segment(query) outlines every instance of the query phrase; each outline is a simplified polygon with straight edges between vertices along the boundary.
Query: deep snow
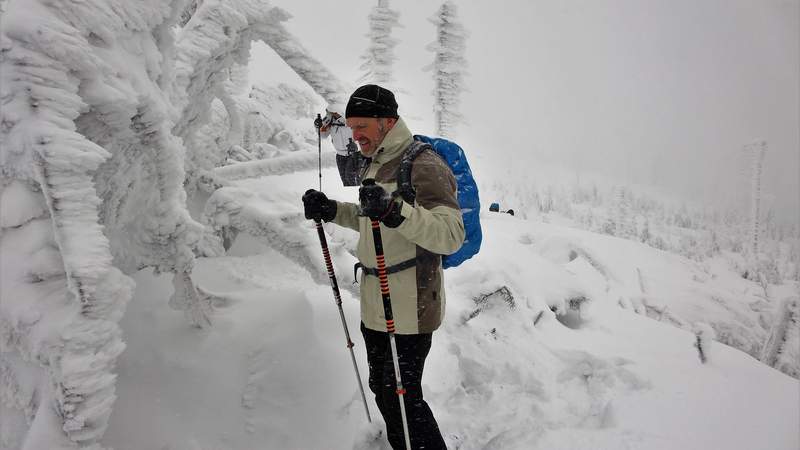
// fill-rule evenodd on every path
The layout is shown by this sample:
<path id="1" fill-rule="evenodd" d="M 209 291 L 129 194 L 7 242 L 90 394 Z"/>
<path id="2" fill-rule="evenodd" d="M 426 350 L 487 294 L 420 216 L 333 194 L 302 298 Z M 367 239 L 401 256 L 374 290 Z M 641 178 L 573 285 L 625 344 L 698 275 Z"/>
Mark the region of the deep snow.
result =
<path id="1" fill-rule="evenodd" d="M 650 292 L 677 311 L 712 317 L 721 313 L 707 293 L 724 289 L 729 280 L 721 268 L 701 283 L 693 278 L 699 270 L 688 260 L 630 241 L 499 214 L 485 214 L 483 219 L 485 241 L 481 254 L 458 268 L 447 270 L 448 302 L 446 324 L 436 333 L 424 380 L 425 392 L 451 448 L 474 449 L 625 449 L 796 449 L 800 443 L 796 424 L 800 418 L 799 383 L 740 351 L 718 343 L 711 345 L 708 364 L 700 363 L 692 332 L 635 312 L 642 296 L 639 279 L 629 268 L 639 267 Z M 183 317 L 165 304 L 171 290 L 169 279 L 143 271 L 135 276 L 138 288 L 121 323 L 128 348 L 119 361 L 118 399 L 104 443 L 118 450 L 150 448 L 178 450 L 270 448 L 315 449 L 386 448 L 371 439 L 380 427 L 367 427 L 337 311 L 328 285 L 314 282 L 309 272 L 250 235 L 240 234 L 227 257 L 200 260 L 193 276 L 200 287 L 219 296 L 209 330 L 189 328 Z M 258 201 L 296 192 L 315 178 L 307 173 L 238 182 L 238 189 L 251 189 Z M 343 289 L 344 306 L 363 377 L 366 369 L 358 323 L 358 303 L 350 292 Z M 480 309 L 472 299 L 506 285 L 513 296 L 513 306 L 498 296 L 489 297 Z M 325 170 L 326 189 L 333 198 L 353 198 L 355 190 L 331 186 L 335 173 Z M 355 234 L 328 225 L 332 247 L 351 241 Z M 303 220 L 296 228 L 314 243 L 313 223 Z M 340 285 L 348 286 L 353 276 L 337 264 Z M 578 311 L 570 310 L 569 299 L 586 298 Z M 725 303 L 731 311 L 741 309 L 732 295 Z M 267 186 L 282 185 L 282 195 Z M 370 397 L 373 418 L 380 419 Z"/>

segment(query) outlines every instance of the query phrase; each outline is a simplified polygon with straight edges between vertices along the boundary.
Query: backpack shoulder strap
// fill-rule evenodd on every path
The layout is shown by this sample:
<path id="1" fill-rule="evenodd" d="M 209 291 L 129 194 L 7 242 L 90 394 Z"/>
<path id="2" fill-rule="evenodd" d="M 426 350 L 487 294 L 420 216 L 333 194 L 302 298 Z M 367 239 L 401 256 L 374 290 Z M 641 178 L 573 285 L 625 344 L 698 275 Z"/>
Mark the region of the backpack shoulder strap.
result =
<path id="1" fill-rule="evenodd" d="M 402 155 L 400 164 L 398 168 L 397 179 L 398 188 L 396 192 L 406 202 L 413 205 L 416 197 L 416 192 L 411 182 L 411 171 L 413 162 L 421 153 L 427 149 L 433 149 L 430 145 L 420 141 L 414 140 Z"/>

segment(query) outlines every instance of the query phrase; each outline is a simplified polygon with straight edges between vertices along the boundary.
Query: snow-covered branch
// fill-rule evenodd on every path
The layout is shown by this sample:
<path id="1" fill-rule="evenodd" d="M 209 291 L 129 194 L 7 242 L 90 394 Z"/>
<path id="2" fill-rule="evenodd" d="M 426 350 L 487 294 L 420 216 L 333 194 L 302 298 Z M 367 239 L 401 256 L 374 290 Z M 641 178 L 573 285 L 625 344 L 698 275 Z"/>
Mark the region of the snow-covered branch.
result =
<path id="1" fill-rule="evenodd" d="M 270 15 L 272 21 L 271 26 L 265 29 L 259 37 L 277 53 L 298 76 L 310 86 L 328 103 L 342 103 L 346 101 L 346 95 L 351 89 L 340 81 L 337 77 L 314 58 L 309 53 L 299 42 L 281 23 L 291 17 L 288 13 L 279 8 L 273 8 Z"/>
<path id="2" fill-rule="evenodd" d="M 307 170 L 317 169 L 319 163 L 318 154 L 309 152 L 297 152 L 286 155 L 262 160 L 243 162 L 216 168 L 213 172 L 214 176 L 229 181 L 266 176 L 287 174 Z M 335 167 L 335 153 L 331 152 L 326 152 L 322 154 L 322 167 L 325 168 Z"/>
<path id="3" fill-rule="evenodd" d="M 182 112 L 174 130 L 178 136 L 186 137 L 192 134 L 196 128 L 207 121 L 208 106 L 218 91 L 218 86 L 229 78 L 228 68 L 236 64 L 246 65 L 249 55 L 250 43 L 255 40 L 262 40 L 268 45 L 305 81 L 321 96 L 327 101 L 341 101 L 346 90 L 336 77 L 308 53 L 282 24 L 291 16 L 282 9 L 270 6 L 265 0 L 242 0 L 232 1 L 206 0 L 198 9 L 178 36 L 176 78 L 172 90 L 173 103 Z"/>
<path id="4" fill-rule="evenodd" d="M 230 228 L 247 233 L 257 238 L 308 271 L 314 280 L 321 284 L 326 284 L 328 280 L 327 274 L 313 227 L 313 222 L 304 219 L 295 192 L 280 190 L 273 192 L 256 192 L 243 188 L 230 186 L 216 190 L 206 204 L 203 218 L 218 231 Z M 352 269 L 355 258 L 347 252 L 343 246 L 331 242 L 329 247 L 342 288 L 351 288 Z"/>

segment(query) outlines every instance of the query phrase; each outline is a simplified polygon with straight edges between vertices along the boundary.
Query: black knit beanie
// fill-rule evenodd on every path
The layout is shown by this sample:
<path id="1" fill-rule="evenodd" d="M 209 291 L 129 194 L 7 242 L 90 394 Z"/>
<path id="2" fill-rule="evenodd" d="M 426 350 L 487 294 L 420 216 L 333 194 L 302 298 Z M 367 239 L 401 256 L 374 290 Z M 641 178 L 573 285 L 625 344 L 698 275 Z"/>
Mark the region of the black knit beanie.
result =
<path id="1" fill-rule="evenodd" d="M 397 113 L 398 105 L 392 92 L 380 86 L 371 84 L 358 87 L 351 96 L 346 107 L 345 118 L 356 117 L 393 118 L 399 118 Z"/>

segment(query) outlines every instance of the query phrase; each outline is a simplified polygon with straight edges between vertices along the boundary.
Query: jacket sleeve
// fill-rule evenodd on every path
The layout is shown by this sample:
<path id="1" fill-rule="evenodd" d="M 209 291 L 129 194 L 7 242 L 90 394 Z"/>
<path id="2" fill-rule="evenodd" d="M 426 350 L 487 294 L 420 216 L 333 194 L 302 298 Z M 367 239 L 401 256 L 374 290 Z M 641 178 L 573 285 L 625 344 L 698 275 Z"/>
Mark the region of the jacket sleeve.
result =
<path id="1" fill-rule="evenodd" d="M 439 156 L 427 151 L 417 157 L 412 166 L 411 182 L 416 191 L 416 205 L 412 206 L 404 202 L 400 213 L 406 218 L 397 230 L 408 240 L 431 252 L 444 255 L 453 253 L 460 249 L 466 236 L 462 216 L 457 198 L 457 185 L 451 170 Z"/>
<path id="2" fill-rule="evenodd" d="M 338 225 L 352 229 L 359 232 L 359 226 L 358 205 L 353 203 L 341 202 L 337 202 L 337 214 L 332 221 Z"/>

